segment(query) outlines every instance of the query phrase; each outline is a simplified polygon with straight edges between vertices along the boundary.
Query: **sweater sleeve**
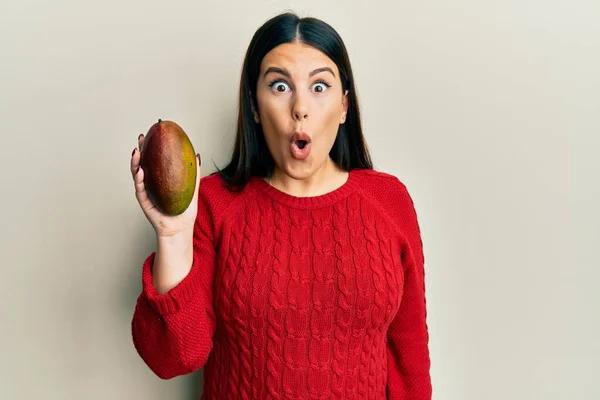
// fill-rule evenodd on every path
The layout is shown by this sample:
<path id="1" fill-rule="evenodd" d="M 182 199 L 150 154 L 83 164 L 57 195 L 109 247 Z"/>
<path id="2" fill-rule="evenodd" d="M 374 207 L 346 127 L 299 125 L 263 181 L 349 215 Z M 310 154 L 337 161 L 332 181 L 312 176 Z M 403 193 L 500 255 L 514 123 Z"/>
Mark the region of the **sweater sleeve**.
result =
<path id="1" fill-rule="evenodd" d="M 145 260 L 142 267 L 142 291 L 137 300 L 131 325 L 131 329 L 134 345 L 139 355 L 152 371 L 160 378 L 167 379 L 194 372 L 205 364 L 213 347 L 212 339 L 216 328 L 215 314 L 213 306 L 213 282 L 216 258 L 213 236 L 213 225 L 208 208 L 201 194 L 198 213 L 194 229 L 193 244 L 193 262 L 190 272 L 179 284 L 166 293 L 159 295 L 152 282 L 152 270 L 155 254 L 151 253 Z"/>
<path id="2" fill-rule="evenodd" d="M 387 339 L 388 371 L 387 391 L 389 399 L 400 400 L 431 400 L 432 390 L 430 375 L 430 361 L 428 344 L 429 338 L 426 319 L 427 313 L 426 308 L 423 249 L 418 221 L 413 202 L 405 186 L 400 183 L 400 189 L 397 193 L 397 200 L 394 212 L 399 228 L 403 234 L 404 244 L 401 257 L 403 269 L 404 285 L 400 307 L 388 330 Z"/>

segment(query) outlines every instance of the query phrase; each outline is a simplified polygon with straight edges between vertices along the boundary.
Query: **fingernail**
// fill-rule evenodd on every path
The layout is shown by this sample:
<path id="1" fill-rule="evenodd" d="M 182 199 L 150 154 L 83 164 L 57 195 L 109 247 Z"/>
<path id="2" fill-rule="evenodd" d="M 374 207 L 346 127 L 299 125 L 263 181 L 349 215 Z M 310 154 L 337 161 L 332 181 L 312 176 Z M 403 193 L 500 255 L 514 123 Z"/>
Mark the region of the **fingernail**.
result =
<path id="1" fill-rule="evenodd" d="M 142 138 L 143 134 L 141 134 L 138 136 L 138 140 Z"/>

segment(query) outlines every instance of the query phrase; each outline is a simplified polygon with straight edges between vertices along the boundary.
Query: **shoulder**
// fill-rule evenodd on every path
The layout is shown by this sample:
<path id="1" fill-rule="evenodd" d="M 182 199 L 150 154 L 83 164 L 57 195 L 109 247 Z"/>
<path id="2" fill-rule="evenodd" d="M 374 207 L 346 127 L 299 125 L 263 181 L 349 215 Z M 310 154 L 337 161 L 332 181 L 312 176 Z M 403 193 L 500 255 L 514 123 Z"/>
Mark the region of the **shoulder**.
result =
<path id="1" fill-rule="evenodd" d="M 244 191 L 233 191 L 228 188 L 225 182 L 218 173 L 215 172 L 201 178 L 199 192 L 201 198 L 210 203 L 227 202 L 239 197 Z"/>
<path id="2" fill-rule="evenodd" d="M 404 182 L 396 176 L 390 173 L 382 171 L 381 170 L 356 170 L 357 180 L 359 183 L 359 190 L 363 195 L 384 206 L 413 205 L 411 204 L 403 204 L 406 202 L 413 203 L 408 189 Z"/>
<path id="3" fill-rule="evenodd" d="M 412 197 L 406 184 L 397 176 L 387 172 L 374 170 L 359 170 L 356 173 L 359 188 L 358 191 L 365 200 L 370 202 L 395 225 L 395 227 L 404 232 L 407 227 L 414 227 L 416 220 L 416 214 L 415 205 Z"/>
<path id="4" fill-rule="evenodd" d="M 423 244 L 421 238 L 421 230 L 418 216 L 413 199 L 407 187 L 403 181 L 397 177 L 388 173 L 377 171 L 361 171 L 359 175 L 363 180 L 359 189 L 364 199 L 369 201 L 377 207 L 380 213 L 389 221 L 404 240 L 410 250 L 418 265 L 422 265 L 424 261 L 423 250 Z"/>
<path id="5" fill-rule="evenodd" d="M 235 191 L 230 189 L 220 175 L 216 172 L 201 178 L 199 192 L 199 207 L 202 208 L 211 216 L 212 222 L 216 229 L 226 219 L 236 214 L 239 210 L 244 201 L 251 191 L 247 186 L 243 189 Z"/>

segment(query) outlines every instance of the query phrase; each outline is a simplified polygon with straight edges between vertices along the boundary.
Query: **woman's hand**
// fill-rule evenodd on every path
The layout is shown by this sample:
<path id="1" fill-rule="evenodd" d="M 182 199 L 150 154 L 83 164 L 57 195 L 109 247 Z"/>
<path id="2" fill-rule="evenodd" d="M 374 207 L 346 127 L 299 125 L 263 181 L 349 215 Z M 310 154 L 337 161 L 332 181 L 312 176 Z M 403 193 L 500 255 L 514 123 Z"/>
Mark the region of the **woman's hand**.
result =
<path id="1" fill-rule="evenodd" d="M 197 173 L 195 191 L 191 202 L 188 208 L 182 214 L 175 216 L 168 216 L 161 212 L 151 201 L 145 188 L 144 181 L 144 171 L 140 165 L 141 151 L 144 141 L 144 134 L 138 135 L 138 147 L 134 148 L 131 158 L 130 166 L 135 188 L 135 194 L 140 207 L 155 230 L 159 241 L 170 242 L 178 242 L 191 243 L 194 225 L 197 214 L 198 204 L 198 195 L 200 180 L 200 158 L 199 154 L 196 155 L 197 169 Z"/>

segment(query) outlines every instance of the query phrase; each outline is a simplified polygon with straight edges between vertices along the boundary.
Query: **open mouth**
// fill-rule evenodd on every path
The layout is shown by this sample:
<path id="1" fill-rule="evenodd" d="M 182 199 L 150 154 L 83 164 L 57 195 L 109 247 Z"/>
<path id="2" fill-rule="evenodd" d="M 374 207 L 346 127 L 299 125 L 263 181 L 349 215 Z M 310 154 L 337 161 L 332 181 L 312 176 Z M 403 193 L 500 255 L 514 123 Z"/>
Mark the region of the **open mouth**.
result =
<path id="1" fill-rule="evenodd" d="M 305 133 L 301 132 L 297 132 L 292 135 L 291 140 L 291 146 L 290 150 L 293 157 L 298 160 L 303 160 L 307 158 L 310 153 L 311 145 L 311 139 L 309 135 Z"/>
<path id="2" fill-rule="evenodd" d="M 296 140 L 295 142 L 296 146 L 300 149 L 304 149 L 308 143 L 308 141 L 306 140 Z"/>

